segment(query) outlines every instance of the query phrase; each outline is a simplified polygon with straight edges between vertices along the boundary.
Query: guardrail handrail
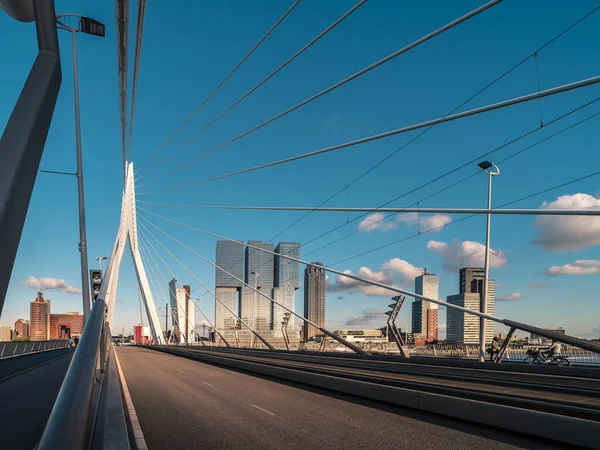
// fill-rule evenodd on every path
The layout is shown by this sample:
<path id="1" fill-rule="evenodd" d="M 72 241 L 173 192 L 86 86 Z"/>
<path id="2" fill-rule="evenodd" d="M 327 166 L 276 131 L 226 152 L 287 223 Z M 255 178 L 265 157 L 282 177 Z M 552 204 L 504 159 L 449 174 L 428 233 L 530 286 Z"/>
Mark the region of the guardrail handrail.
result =
<path id="1" fill-rule="evenodd" d="M 101 344 L 108 336 L 102 331 L 106 329 L 105 322 L 107 309 L 104 300 L 98 298 L 94 304 L 85 326 L 78 345 L 39 443 L 38 450 L 44 450 L 67 449 L 72 450 L 88 448 L 89 441 L 94 426 L 95 410 L 93 406 L 94 389 L 98 368 L 103 371 L 103 365 L 106 359 L 100 355 L 102 349 L 107 348 Z"/>

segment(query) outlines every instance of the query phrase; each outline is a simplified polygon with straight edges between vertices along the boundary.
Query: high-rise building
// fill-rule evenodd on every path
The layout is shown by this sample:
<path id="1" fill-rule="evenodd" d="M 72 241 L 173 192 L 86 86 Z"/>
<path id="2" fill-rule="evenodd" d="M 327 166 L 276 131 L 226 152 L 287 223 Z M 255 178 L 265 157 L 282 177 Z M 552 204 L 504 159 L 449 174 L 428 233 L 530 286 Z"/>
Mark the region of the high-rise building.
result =
<path id="1" fill-rule="evenodd" d="M 426 341 L 438 340 L 438 332 L 437 313 L 438 305 L 427 301 L 423 301 L 419 299 L 415 299 L 412 306 L 412 332 L 418 334 L 424 335 Z M 439 280 L 437 275 L 426 272 L 415 278 L 415 293 L 423 296 L 437 300 L 439 293 Z"/>
<path id="2" fill-rule="evenodd" d="M 42 341 L 50 339 L 50 302 L 48 299 L 44 299 L 43 293 L 38 291 L 37 295 L 33 302 L 30 303 L 30 339 L 33 341 Z"/>
<path id="3" fill-rule="evenodd" d="M 12 340 L 12 331 L 10 327 L 8 326 L 0 326 L 0 342 L 8 342 Z"/>
<path id="4" fill-rule="evenodd" d="M 275 286 L 273 290 L 273 296 L 274 300 L 293 311 L 295 300 L 295 292 L 300 286 L 300 268 L 298 262 L 276 255 L 275 256 Z M 301 244 L 297 242 L 280 242 L 274 252 L 298 259 L 300 258 L 300 248 Z M 281 325 L 286 310 L 273 302 L 272 325 L 275 337 L 282 337 Z M 294 318 L 290 317 L 287 328 L 288 334 L 295 334 Z"/>
<path id="5" fill-rule="evenodd" d="M 64 339 L 73 338 L 76 336 L 81 336 L 84 324 L 84 317 L 77 312 L 69 312 L 62 314 L 50 314 L 50 339 Z"/>
<path id="6" fill-rule="evenodd" d="M 295 290 L 292 286 L 286 286 L 284 287 L 275 287 L 273 290 L 273 296 L 274 300 L 292 311 L 294 310 Z M 281 325 L 283 321 L 286 310 L 277 304 L 273 304 L 273 317 L 272 322 L 275 337 L 282 337 Z M 287 327 L 288 333 L 295 331 L 294 321 L 293 317 L 289 321 Z"/>
<path id="7" fill-rule="evenodd" d="M 225 271 L 216 268 L 216 287 L 241 287 L 243 283 L 233 278 L 232 275 L 244 281 L 244 246 L 240 244 L 231 241 L 219 240 L 216 245 L 216 265 L 225 270 Z M 227 274 L 228 271 L 231 275 Z"/>
<path id="8" fill-rule="evenodd" d="M 16 338 L 28 338 L 29 336 L 29 331 L 30 325 L 28 320 L 20 319 L 19 319 L 15 322 L 14 327 Z"/>
<path id="9" fill-rule="evenodd" d="M 308 266 L 305 270 L 304 303 L 304 317 L 311 321 L 323 329 L 325 325 L 325 310 L 326 288 L 326 274 L 321 262 L 313 262 L 314 266 Z M 321 332 L 313 326 L 305 323 L 303 331 L 303 339 L 305 342 Z"/>
<path id="10" fill-rule="evenodd" d="M 185 285 L 181 288 L 177 288 L 177 281 L 174 277 L 169 283 L 170 303 L 173 329 L 180 343 L 190 343 L 194 342 L 195 332 L 194 333 L 195 323 L 195 307 L 191 299 L 189 286 Z"/>
<path id="11" fill-rule="evenodd" d="M 234 287 L 217 287 L 215 296 L 220 300 L 215 302 L 215 322 L 214 324 L 217 329 L 226 339 L 232 336 L 237 319 L 227 308 L 237 314 L 238 294 L 238 288 Z"/>
<path id="12" fill-rule="evenodd" d="M 274 263 L 275 261 L 274 286 L 279 288 L 288 287 L 292 287 L 295 289 L 300 289 L 300 279 L 299 262 L 276 255 L 275 254 Z M 284 255 L 298 259 L 300 258 L 300 243 L 294 242 L 280 242 L 275 249 L 275 252 Z"/>
<path id="13" fill-rule="evenodd" d="M 241 315 L 248 317 L 253 317 L 251 324 L 256 331 L 266 331 L 272 329 L 272 303 L 271 299 L 273 294 L 274 280 L 274 254 L 256 249 L 259 248 L 273 252 L 274 248 L 273 244 L 266 243 L 262 241 L 248 241 L 248 245 L 258 248 L 246 247 L 246 283 L 255 288 L 269 298 L 266 298 L 251 289 L 252 295 L 242 295 L 240 306 Z"/>
<path id="14" fill-rule="evenodd" d="M 471 310 L 479 312 L 483 294 L 484 269 L 480 268 L 464 268 L 459 270 L 459 294 L 448 296 L 447 299 L 448 303 L 463 307 Z M 447 336 L 446 340 L 450 343 L 468 343 L 475 344 L 479 343 L 479 317 L 449 308 L 447 310 Z M 488 315 L 494 315 L 495 305 L 495 281 L 490 279 L 488 283 L 488 294 L 486 304 L 486 311 Z M 494 333 L 494 324 L 491 320 L 486 320 L 486 330 L 485 341 L 489 342 L 493 339 Z"/>

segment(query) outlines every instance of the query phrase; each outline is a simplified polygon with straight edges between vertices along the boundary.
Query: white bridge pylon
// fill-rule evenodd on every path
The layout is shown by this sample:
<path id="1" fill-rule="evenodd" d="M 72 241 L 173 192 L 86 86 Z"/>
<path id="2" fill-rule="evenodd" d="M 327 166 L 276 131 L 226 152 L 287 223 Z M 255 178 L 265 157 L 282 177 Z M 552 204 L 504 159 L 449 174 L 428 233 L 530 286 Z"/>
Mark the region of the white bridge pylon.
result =
<path id="1" fill-rule="evenodd" d="M 122 204 L 120 224 L 99 295 L 108 304 L 108 322 L 112 325 L 121 262 L 125 251 L 126 244 L 129 243 L 138 283 L 148 318 L 153 339 L 156 344 L 164 345 L 165 341 L 146 273 L 139 249 L 138 242 L 137 222 L 133 163 L 128 163 L 126 167 L 126 173 Z"/>

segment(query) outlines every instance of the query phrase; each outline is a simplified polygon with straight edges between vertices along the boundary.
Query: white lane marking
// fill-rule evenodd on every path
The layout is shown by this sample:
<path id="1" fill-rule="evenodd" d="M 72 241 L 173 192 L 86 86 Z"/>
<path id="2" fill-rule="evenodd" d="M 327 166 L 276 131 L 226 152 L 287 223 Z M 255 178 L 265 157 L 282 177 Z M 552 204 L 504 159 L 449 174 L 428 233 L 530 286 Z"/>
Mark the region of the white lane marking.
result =
<path id="1" fill-rule="evenodd" d="M 213 387 L 213 385 L 207 382 L 203 381 L 203 383 L 211 387 Z"/>
<path id="2" fill-rule="evenodd" d="M 256 405 L 252 404 L 251 406 L 254 408 L 259 410 L 272 416 L 275 416 L 275 414 L 260 407 Z"/>
<path id="3" fill-rule="evenodd" d="M 132 400 L 119 360 L 116 349 L 114 351 L 116 364 L 119 375 L 128 412 L 134 435 L 136 446 L 138 450 L 143 450 L 148 449 Z"/>

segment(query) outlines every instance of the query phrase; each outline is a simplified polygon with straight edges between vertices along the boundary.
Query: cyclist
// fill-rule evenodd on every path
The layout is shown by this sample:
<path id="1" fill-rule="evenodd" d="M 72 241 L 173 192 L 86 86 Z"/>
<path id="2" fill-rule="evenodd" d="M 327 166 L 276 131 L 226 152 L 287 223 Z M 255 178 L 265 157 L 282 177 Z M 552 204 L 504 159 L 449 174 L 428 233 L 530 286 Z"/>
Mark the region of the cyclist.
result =
<path id="1" fill-rule="evenodd" d="M 548 349 L 541 352 L 541 355 L 545 357 L 546 359 L 546 363 L 549 363 L 552 359 L 553 358 L 561 354 L 561 343 L 557 341 L 553 340 L 551 345 Z"/>
<path id="2" fill-rule="evenodd" d="M 498 337 L 495 336 L 492 341 L 491 344 L 490 349 L 489 347 L 488 351 L 490 355 L 490 361 L 492 361 L 493 362 L 500 349 L 499 341 Z"/>

